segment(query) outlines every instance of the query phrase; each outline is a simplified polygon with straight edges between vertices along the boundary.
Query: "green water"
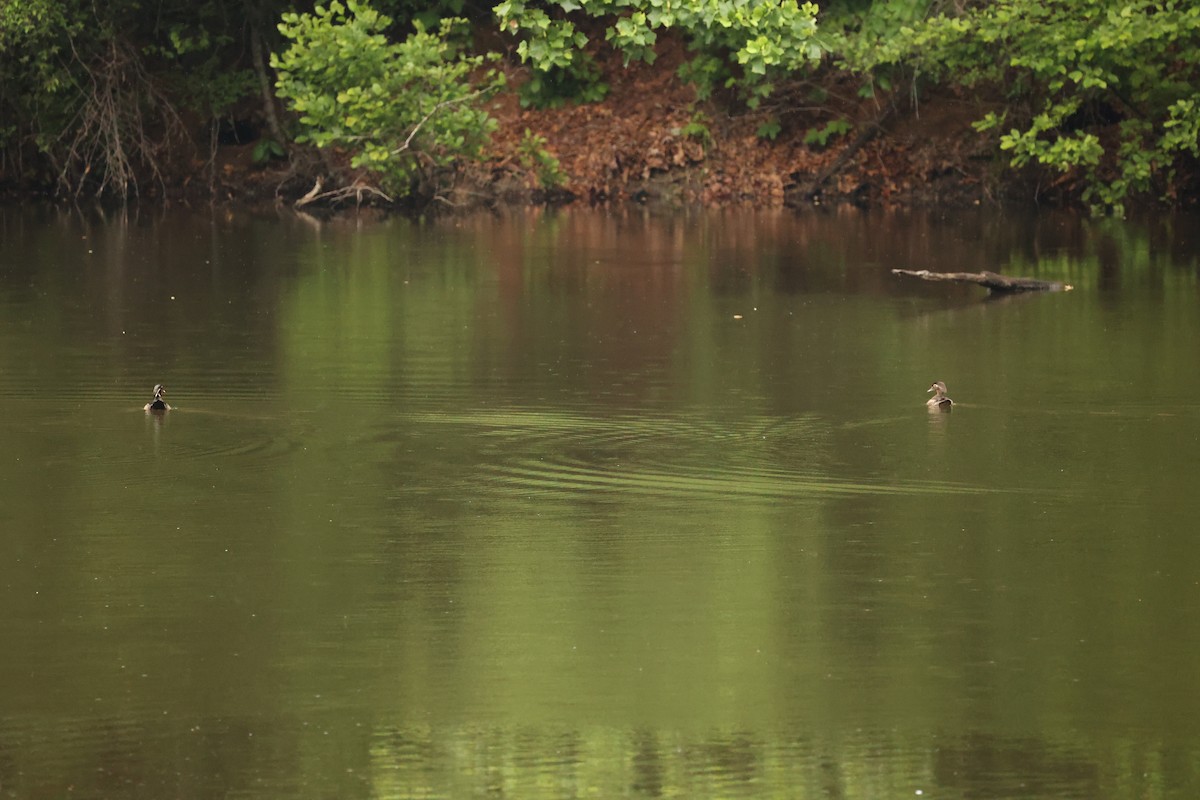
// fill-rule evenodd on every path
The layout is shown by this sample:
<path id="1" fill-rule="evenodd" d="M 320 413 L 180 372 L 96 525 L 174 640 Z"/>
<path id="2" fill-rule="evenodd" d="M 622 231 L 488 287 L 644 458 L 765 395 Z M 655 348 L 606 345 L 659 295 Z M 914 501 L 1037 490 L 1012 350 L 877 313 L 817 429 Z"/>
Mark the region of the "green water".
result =
<path id="1" fill-rule="evenodd" d="M 729 213 L 658 217 L 637 211 L 502 214 L 432 222 L 191 212 L 112 214 L 2 210 L 0 223 L 0 797 L 743 798 L 1186 798 L 1200 795 L 1200 543 L 1200 245 L 1191 222 L 1095 223 L 1054 216 Z M 1075 291 L 990 301 L 976 288 L 913 283 L 890 275 L 891 267 L 1007 272 L 1074 283 Z M 927 414 L 925 388 L 942 379 L 957 403 L 952 414 Z M 151 416 L 141 409 L 161 381 L 175 410 Z"/>

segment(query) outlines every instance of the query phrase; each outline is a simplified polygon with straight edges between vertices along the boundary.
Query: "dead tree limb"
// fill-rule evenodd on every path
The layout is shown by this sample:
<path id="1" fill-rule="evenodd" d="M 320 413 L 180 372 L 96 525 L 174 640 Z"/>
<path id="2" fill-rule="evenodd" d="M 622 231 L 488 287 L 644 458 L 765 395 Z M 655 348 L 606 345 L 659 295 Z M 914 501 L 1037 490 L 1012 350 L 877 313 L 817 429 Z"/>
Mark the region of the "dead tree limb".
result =
<path id="1" fill-rule="evenodd" d="M 933 281 L 971 283 L 983 286 L 994 292 L 1057 291 L 1069 291 L 1074 288 L 1070 285 L 1059 282 L 1047 281 L 1029 278 L 1004 276 L 993 272 L 967 273 L 962 272 L 944 273 L 919 270 L 892 269 L 893 274 Z"/>
<path id="2" fill-rule="evenodd" d="M 71 85 L 72 118 L 62 126 L 60 134 L 50 149 L 59 174 L 60 192 L 78 198 L 88 189 L 97 196 L 110 192 L 126 199 L 140 194 L 139 180 L 152 179 L 166 195 L 167 160 L 190 154 L 195 145 L 178 110 L 172 104 L 165 85 L 151 74 L 141 50 L 119 37 L 110 39 L 99 50 L 77 49 L 74 38 L 67 38 L 72 59 L 81 67 L 81 76 Z"/>

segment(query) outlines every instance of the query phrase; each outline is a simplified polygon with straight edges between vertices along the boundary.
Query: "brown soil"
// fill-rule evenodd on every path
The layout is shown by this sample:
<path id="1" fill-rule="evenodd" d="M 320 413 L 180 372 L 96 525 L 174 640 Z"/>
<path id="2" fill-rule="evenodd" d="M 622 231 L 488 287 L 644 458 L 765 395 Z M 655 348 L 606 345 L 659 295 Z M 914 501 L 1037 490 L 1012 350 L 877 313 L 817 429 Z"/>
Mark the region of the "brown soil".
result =
<path id="1" fill-rule="evenodd" d="M 520 145 L 527 132 L 545 138 L 544 149 L 558 158 L 569 196 L 582 201 L 656 200 L 670 203 L 715 205 L 744 202 L 763 206 L 848 201 L 866 205 L 931 204 L 968 205 L 991 199 L 996 190 L 992 176 L 998 165 L 994 145 L 969 125 L 984 114 L 982 108 L 948 92 L 923 100 L 919 107 L 889 99 L 861 100 L 853 77 L 829 72 L 810 84 L 778 91 L 770 108 L 732 113 L 726 110 L 740 105 L 731 97 L 698 104 L 693 87 L 676 77 L 676 69 L 685 54 L 680 45 L 667 43 L 655 65 L 633 64 L 626 68 L 615 55 L 597 56 L 611 89 L 603 103 L 542 110 L 522 109 L 511 91 L 496 100 L 491 111 L 501 124 L 493 140 L 485 181 L 502 193 L 538 193 L 536 172 L 521 160 Z M 834 119 L 848 120 L 854 128 L 823 146 L 805 144 L 805 134 Z M 781 127 L 774 140 L 758 136 L 758 126 L 774 118 Z M 510 84 L 522 80 L 520 69 L 513 69 Z M 819 90 L 822 102 L 808 100 Z"/>

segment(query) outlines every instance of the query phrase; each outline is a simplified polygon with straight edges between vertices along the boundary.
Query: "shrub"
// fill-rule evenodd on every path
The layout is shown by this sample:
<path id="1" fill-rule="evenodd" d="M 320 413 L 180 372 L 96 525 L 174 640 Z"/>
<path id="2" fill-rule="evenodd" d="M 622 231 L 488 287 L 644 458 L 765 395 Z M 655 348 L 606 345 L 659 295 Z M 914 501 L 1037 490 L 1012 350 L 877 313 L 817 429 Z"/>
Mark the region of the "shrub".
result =
<path id="1" fill-rule="evenodd" d="M 567 176 L 561 169 L 559 159 L 546 149 L 547 141 L 544 137 L 533 133 L 527 128 L 521 141 L 518 146 L 518 152 L 521 164 L 535 173 L 541 188 L 549 190 L 557 189 L 563 186 L 567 180 Z"/>
<path id="2" fill-rule="evenodd" d="M 658 31 L 669 28 L 681 30 L 700 60 L 700 64 L 684 73 L 705 82 L 699 90 L 708 94 L 717 80 L 740 91 L 749 106 L 755 107 L 773 90 L 773 79 L 819 60 L 823 51 L 815 39 L 817 7 L 812 3 L 793 0 L 747 3 L 704 0 L 542 0 L 504 0 L 494 8 L 503 30 L 524 36 L 517 49 L 536 75 L 554 70 L 578 71 L 588 39 L 566 15 L 572 12 L 613 20 L 604 33 L 607 41 L 624 55 L 626 64 L 635 58 L 653 64 Z"/>
<path id="3" fill-rule="evenodd" d="M 1130 195 L 1153 193 L 1173 197 L 1179 160 L 1199 156 L 1200 110 L 1194 88 L 1200 80 L 1200 6 L 1180 0 L 996 0 L 959 14 L 938 14 L 875 39 L 875 48 L 861 42 L 843 53 L 852 68 L 875 72 L 902 65 L 919 74 L 968 86 L 985 86 L 1007 93 L 1011 108 L 1003 114 L 990 113 L 976 123 L 976 129 L 996 132 L 1000 148 L 1009 153 L 1012 166 L 1038 164 L 1060 172 L 1077 174 L 1083 179 L 1083 198 L 1095 212 L 1110 211 L 1120 216 Z"/>
<path id="4" fill-rule="evenodd" d="M 278 71 L 277 90 L 299 116 L 301 132 L 296 139 L 323 148 L 338 147 L 351 155 L 350 165 L 374 173 L 385 191 L 405 196 L 431 194 L 440 187 L 445 169 L 461 158 L 476 157 L 495 124 L 477 102 L 500 82 L 491 71 L 480 89 L 473 86 L 468 75 L 482 65 L 482 57 L 464 57 L 450 41 L 450 34 L 461 20 L 445 19 L 436 33 L 427 31 L 420 21 L 414 21 L 415 32 L 402 42 L 389 42 L 383 33 L 392 21 L 361 0 L 333 1 L 327 6 L 317 6 L 312 14 L 285 13 L 278 29 L 292 43 L 283 53 L 272 56 L 272 66 Z"/>

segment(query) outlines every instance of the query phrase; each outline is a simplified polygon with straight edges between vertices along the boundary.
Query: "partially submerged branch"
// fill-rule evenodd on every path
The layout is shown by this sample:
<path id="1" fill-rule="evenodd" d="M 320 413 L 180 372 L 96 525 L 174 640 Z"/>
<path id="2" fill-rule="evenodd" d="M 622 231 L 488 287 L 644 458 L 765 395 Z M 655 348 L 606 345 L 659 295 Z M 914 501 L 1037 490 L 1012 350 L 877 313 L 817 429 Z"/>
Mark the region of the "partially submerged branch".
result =
<path id="1" fill-rule="evenodd" d="M 294 208 L 300 209 L 310 204 L 319 202 L 336 205 L 353 197 L 357 205 L 361 205 L 365 196 L 377 197 L 390 204 L 394 202 L 393 198 L 377 188 L 357 181 L 351 185 L 322 192 L 322 181 L 318 178 L 313 188 L 293 204 Z"/>
<path id="2" fill-rule="evenodd" d="M 929 281 L 971 283 L 983 286 L 994 292 L 1007 292 L 1011 293 L 1029 291 L 1071 291 L 1073 286 L 1064 283 L 1020 277 L 1010 277 L 987 271 L 976 273 L 955 272 L 951 273 L 932 272 L 927 270 L 892 269 L 892 274 L 911 277 Z"/>

